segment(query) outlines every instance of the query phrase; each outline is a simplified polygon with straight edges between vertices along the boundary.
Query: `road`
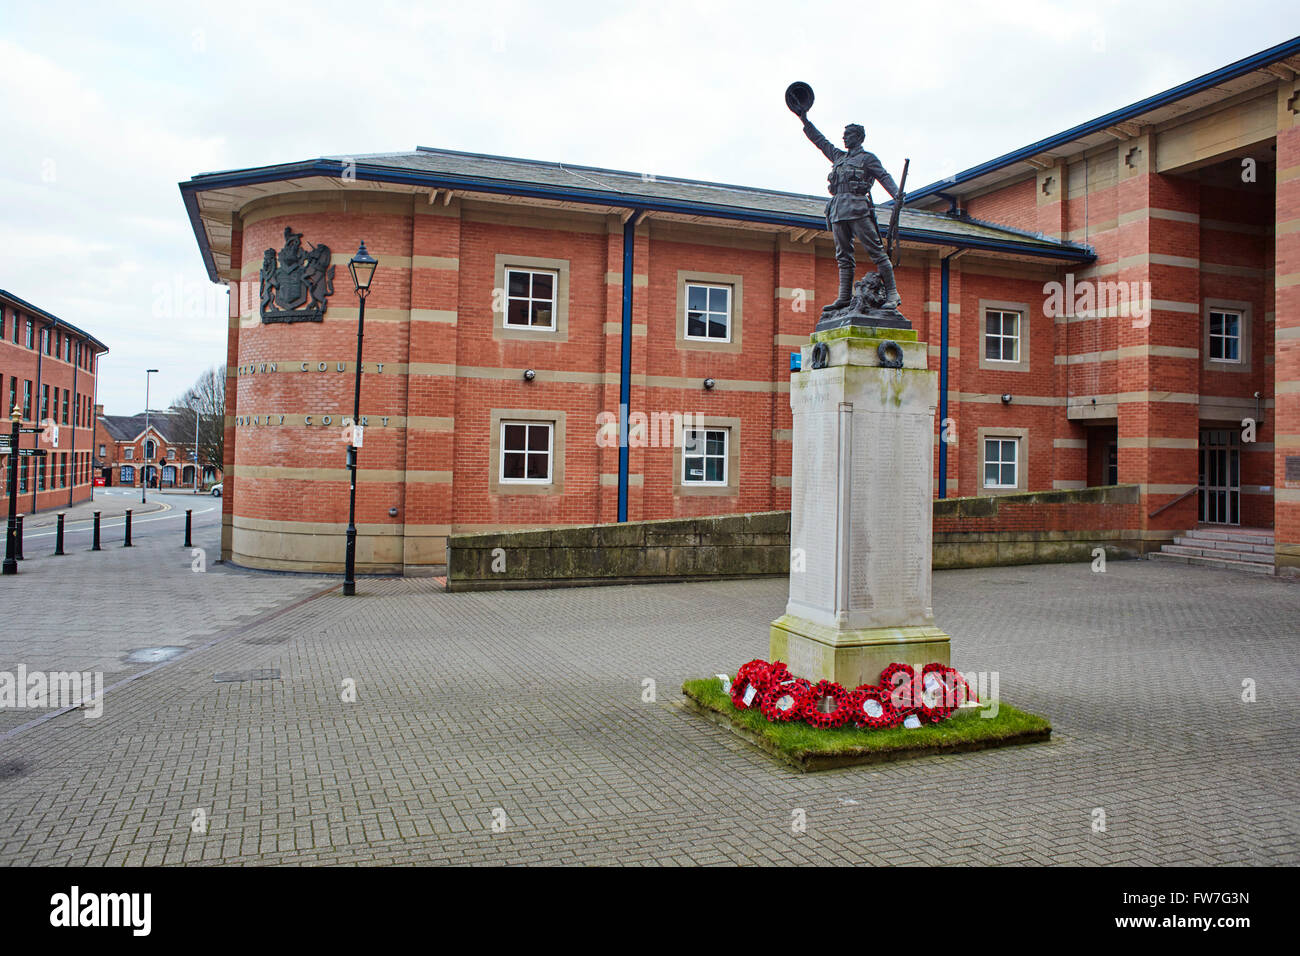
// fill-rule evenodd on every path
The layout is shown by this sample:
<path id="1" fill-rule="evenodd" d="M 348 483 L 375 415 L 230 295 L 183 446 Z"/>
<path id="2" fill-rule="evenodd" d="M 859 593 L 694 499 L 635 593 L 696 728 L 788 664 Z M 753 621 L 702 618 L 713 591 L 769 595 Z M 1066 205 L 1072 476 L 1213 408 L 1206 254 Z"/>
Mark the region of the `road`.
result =
<path id="1" fill-rule="evenodd" d="M 132 544 L 159 536 L 180 533 L 182 542 L 186 509 L 193 509 L 193 531 L 220 526 L 222 499 L 209 496 L 160 495 L 155 493 L 148 496 L 149 505 L 162 503 L 167 510 L 132 516 Z M 29 559 L 46 552 L 53 553 L 56 528 L 45 521 L 52 514 L 48 510 L 25 520 L 24 541 L 24 555 Z M 140 491 L 126 488 L 100 488 L 95 490 L 95 502 L 108 512 L 140 505 Z M 65 519 L 65 551 L 76 547 L 89 549 L 93 533 L 93 517 Z M 124 534 L 125 517 L 105 517 L 101 521 L 101 546 L 121 545 Z M 40 519 L 42 524 L 32 527 L 32 519 Z"/>

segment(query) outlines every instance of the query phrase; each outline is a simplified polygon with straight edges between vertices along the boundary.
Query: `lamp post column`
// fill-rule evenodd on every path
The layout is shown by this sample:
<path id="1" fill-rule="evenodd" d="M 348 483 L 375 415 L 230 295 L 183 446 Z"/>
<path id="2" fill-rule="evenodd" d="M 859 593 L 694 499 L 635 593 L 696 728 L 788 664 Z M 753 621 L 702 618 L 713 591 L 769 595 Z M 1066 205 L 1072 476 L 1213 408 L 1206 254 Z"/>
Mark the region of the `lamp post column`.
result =
<path id="1" fill-rule="evenodd" d="M 356 534 L 355 517 L 358 449 L 350 442 L 347 447 L 347 460 L 350 476 L 350 498 L 345 563 L 345 577 L 343 591 L 345 596 L 355 595 L 355 560 Z M 364 318 L 366 298 L 366 290 L 360 293 L 359 316 L 357 336 L 357 350 L 355 374 L 353 429 L 360 425 L 359 402 L 361 385 Z"/>
<path id="2" fill-rule="evenodd" d="M 10 575 L 18 573 L 15 547 L 17 535 L 17 476 L 19 437 L 19 425 L 21 415 L 16 405 L 11 416 L 12 424 L 9 458 L 8 493 L 9 502 L 5 557 L 3 563 L 3 575 Z"/>
<path id="3" fill-rule="evenodd" d="M 347 529 L 343 594 L 347 596 L 355 595 L 356 507 L 357 462 L 358 452 L 355 437 L 361 427 L 359 411 L 362 369 L 362 356 L 365 304 L 378 263 L 367 251 L 363 240 L 358 251 L 349 263 L 349 269 L 359 301 L 359 311 L 352 425 L 353 440 L 347 445 L 347 465 L 350 477 L 349 519 Z"/>

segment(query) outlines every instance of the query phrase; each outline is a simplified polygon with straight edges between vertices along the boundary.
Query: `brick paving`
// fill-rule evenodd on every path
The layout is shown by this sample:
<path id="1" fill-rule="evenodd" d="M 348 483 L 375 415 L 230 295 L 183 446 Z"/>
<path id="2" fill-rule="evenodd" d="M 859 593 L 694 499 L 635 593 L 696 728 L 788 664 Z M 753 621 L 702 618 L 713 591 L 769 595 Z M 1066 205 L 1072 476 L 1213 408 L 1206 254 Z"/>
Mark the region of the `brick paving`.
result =
<path id="1" fill-rule="evenodd" d="M 168 635 L 203 647 L 111 692 L 97 721 L 69 713 L 0 740 L 0 862 L 11 864 L 269 863 L 300 864 L 412 863 L 711 864 L 727 863 L 1290 864 L 1300 863 L 1299 674 L 1293 662 L 1300 618 L 1300 585 L 1214 570 L 1112 561 L 1103 575 L 1083 564 L 937 572 L 934 602 L 960 669 L 999 671 L 1002 698 L 1053 719 L 1050 744 L 800 775 L 678 706 L 680 681 L 730 668 L 765 651 L 767 625 L 784 607 L 784 582 L 778 580 L 452 595 L 428 579 L 364 579 L 358 599 L 320 592 L 322 579 L 221 570 L 185 578 L 160 546 L 94 569 L 113 576 L 118 613 L 204 617 L 213 631 Z M 214 672 L 279 667 L 283 680 L 214 683 Z M 110 616 L 88 620 L 68 606 L 66 627 L 111 632 Z M 80 638 L 64 645 L 69 667 L 94 643 Z M 201 808 L 211 822 L 207 834 L 192 833 L 193 811 Z M 1257 702 L 1240 700 L 1246 678 L 1257 681 Z M 642 702 L 645 678 L 656 680 L 657 702 Z M 806 833 L 791 832 L 796 809 L 806 812 Z M 1105 810 L 1106 832 L 1093 832 L 1094 809 Z M 340 700 L 347 679 L 355 681 L 357 702 Z M 37 577 L 23 575 L 18 588 L 39 589 Z"/>
<path id="2" fill-rule="evenodd" d="M 21 663 L 30 671 L 102 671 L 104 687 L 151 667 L 151 663 L 127 661 L 132 651 L 162 646 L 194 649 L 220 632 L 333 583 L 325 577 L 253 573 L 218 564 L 220 501 L 209 498 L 195 502 L 193 543 L 203 550 L 202 572 L 197 572 L 194 551 L 183 547 L 184 509 L 149 502 L 150 513 L 133 518 L 133 547 L 124 549 L 121 499 L 99 500 L 95 506 L 107 512 L 101 523 L 101 552 L 90 552 L 91 521 L 67 519 L 64 557 L 53 557 L 55 538 L 52 522 L 24 529 L 24 559 L 16 576 L 0 578 L 0 597 L 11 603 L 17 623 L 0 629 L 0 670 L 13 674 Z M 0 736 L 41 715 L 40 710 L 0 708 Z M 8 744 L 0 739 L 0 778 Z M 133 505 L 140 506 L 137 488 Z"/>

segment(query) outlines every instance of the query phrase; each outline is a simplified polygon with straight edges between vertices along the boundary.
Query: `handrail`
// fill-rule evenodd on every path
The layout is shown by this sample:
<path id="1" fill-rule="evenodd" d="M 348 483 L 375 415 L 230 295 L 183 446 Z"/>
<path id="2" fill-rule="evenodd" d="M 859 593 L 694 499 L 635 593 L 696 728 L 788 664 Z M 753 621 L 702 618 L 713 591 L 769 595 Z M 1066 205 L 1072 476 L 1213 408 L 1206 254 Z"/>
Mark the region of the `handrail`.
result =
<path id="1" fill-rule="evenodd" d="M 1154 511 L 1149 513 L 1148 518 L 1153 518 L 1175 505 L 1199 491 L 1199 486 L 1194 486 L 1189 489 L 1174 499 L 1161 506 Z"/>

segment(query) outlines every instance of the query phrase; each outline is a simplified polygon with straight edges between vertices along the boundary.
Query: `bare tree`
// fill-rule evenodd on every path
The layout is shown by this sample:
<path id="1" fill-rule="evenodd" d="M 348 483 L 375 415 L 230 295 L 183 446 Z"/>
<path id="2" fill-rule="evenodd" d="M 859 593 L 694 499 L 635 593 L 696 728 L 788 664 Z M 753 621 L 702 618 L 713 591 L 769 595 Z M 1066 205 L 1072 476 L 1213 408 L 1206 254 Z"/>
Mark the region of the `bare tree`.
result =
<path id="1" fill-rule="evenodd" d="M 198 416 L 198 458 L 201 465 L 206 464 L 218 469 L 223 468 L 224 456 L 224 421 L 226 390 L 226 371 L 224 365 L 217 365 L 204 372 L 190 389 L 172 403 L 173 407 L 193 410 Z M 194 424 L 191 418 L 190 427 Z"/>

